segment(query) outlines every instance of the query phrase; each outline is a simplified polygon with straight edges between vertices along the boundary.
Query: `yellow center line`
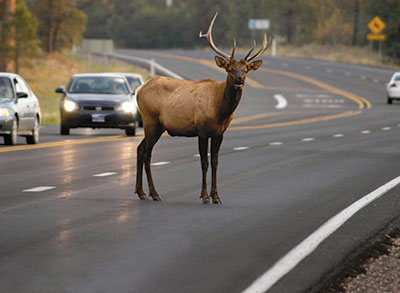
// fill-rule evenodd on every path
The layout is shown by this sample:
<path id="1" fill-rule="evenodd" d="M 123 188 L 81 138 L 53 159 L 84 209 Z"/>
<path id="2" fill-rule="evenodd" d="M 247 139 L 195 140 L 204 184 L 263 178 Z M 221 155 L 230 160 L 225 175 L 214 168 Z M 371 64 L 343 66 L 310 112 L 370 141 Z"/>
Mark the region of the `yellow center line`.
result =
<path id="1" fill-rule="evenodd" d="M 11 147 L 0 148 L 0 153 L 4 152 L 8 152 L 24 150 L 39 149 L 46 148 L 50 148 L 63 146 L 67 146 L 85 144 L 114 141 L 119 140 L 124 140 L 131 139 L 134 137 L 129 137 L 122 135 L 118 135 L 116 136 L 110 136 L 98 138 L 83 139 L 77 140 L 66 140 L 54 142 L 48 142 L 32 145 L 13 146 Z M 142 136 L 142 133 L 137 135 Z"/>
<path id="2" fill-rule="evenodd" d="M 237 126 L 229 127 L 228 130 L 241 130 L 260 129 L 278 127 L 297 125 L 313 123 L 317 122 L 324 121 L 352 116 L 357 115 L 362 113 L 362 111 L 348 111 L 350 112 L 345 112 L 337 114 L 322 116 L 315 117 L 297 120 L 291 121 L 276 122 L 274 123 L 259 125 L 241 126 Z"/>

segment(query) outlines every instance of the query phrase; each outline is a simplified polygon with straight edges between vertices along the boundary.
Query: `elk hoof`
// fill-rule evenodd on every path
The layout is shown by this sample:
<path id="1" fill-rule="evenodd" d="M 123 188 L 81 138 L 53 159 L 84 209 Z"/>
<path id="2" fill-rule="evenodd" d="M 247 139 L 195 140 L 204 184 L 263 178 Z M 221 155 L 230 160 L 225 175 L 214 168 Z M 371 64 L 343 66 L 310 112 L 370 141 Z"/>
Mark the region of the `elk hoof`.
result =
<path id="1" fill-rule="evenodd" d="M 210 203 L 210 199 L 208 198 L 202 198 L 202 203 L 205 204 L 209 204 Z"/>
<path id="2" fill-rule="evenodd" d="M 153 201 L 161 201 L 161 197 L 156 193 L 153 194 L 152 192 L 150 195 L 152 197 Z"/>
<path id="3" fill-rule="evenodd" d="M 201 192 L 200 198 L 202 199 L 203 204 L 209 204 L 210 202 L 210 198 L 208 194 L 207 195 L 207 191 L 203 191 L 205 192 Z"/>
<path id="4" fill-rule="evenodd" d="M 141 193 L 137 193 L 140 200 L 148 200 L 149 199 L 145 193 L 143 192 L 139 192 Z"/>
<path id="5" fill-rule="evenodd" d="M 213 204 L 222 204 L 222 202 L 220 198 L 219 197 L 219 196 L 217 192 L 212 194 L 211 195 Z"/>
<path id="6" fill-rule="evenodd" d="M 223 204 L 221 199 L 219 198 L 215 199 L 213 199 L 213 204 Z"/>

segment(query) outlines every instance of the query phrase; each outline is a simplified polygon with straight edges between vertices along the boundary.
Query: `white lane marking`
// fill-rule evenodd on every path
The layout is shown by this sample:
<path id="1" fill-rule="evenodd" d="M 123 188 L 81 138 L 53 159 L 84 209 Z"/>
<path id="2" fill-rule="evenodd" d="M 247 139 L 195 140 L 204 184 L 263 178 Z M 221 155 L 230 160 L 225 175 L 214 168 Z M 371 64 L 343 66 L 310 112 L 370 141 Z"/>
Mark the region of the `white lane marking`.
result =
<path id="1" fill-rule="evenodd" d="M 284 143 L 280 142 L 271 142 L 273 143 L 269 143 L 269 145 L 274 146 L 282 145 Z"/>
<path id="2" fill-rule="evenodd" d="M 389 191 L 400 183 L 400 176 L 399 176 L 358 200 L 331 218 L 319 228 L 281 258 L 269 269 L 257 279 L 246 289 L 241 293 L 260 292 L 265 292 L 269 289 L 284 276 L 292 270 L 299 263 L 310 254 L 326 239 L 337 230 L 355 214 L 363 208 Z"/>
<path id="3" fill-rule="evenodd" d="M 235 151 L 240 151 L 249 149 L 249 147 L 244 146 L 242 147 L 236 147 L 232 149 Z"/>
<path id="4" fill-rule="evenodd" d="M 152 166 L 160 166 L 169 164 L 170 162 L 165 161 L 161 161 L 159 162 L 151 163 Z"/>
<path id="5" fill-rule="evenodd" d="M 41 192 L 53 189 L 57 188 L 56 187 L 50 186 L 40 186 L 42 187 L 37 187 L 29 189 L 23 190 L 23 192 Z"/>
<path id="6" fill-rule="evenodd" d="M 378 83 L 380 81 L 377 79 L 372 80 L 376 83 Z"/>
<path id="7" fill-rule="evenodd" d="M 332 136 L 335 138 L 339 138 L 345 136 L 342 134 L 336 134 Z"/>
<path id="8" fill-rule="evenodd" d="M 287 101 L 283 96 L 279 94 L 275 94 L 273 97 L 277 100 L 278 104 L 274 107 L 277 109 L 282 109 L 286 107 L 287 105 Z"/>
<path id="9" fill-rule="evenodd" d="M 361 79 L 366 80 L 366 77 L 365 76 L 361 76 L 360 75 Z"/>
<path id="10" fill-rule="evenodd" d="M 387 131 L 391 129 L 391 127 L 383 127 L 382 129 L 383 131 Z"/>
<path id="11" fill-rule="evenodd" d="M 106 172 L 102 173 L 92 175 L 95 177 L 104 177 L 111 176 L 117 174 L 116 172 Z"/>
<path id="12" fill-rule="evenodd" d="M 365 130 L 360 132 L 362 133 L 360 134 L 369 134 L 372 132 L 369 130 Z"/>
<path id="13" fill-rule="evenodd" d="M 312 138 L 303 138 L 302 141 L 304 142 L 308 142 L 313 141 L 316 139 Z"/>
<path id="14" fill-rule="evenodd" d="M 322 94 L 296 94 L 296 97 L 301 98 L 330 98 L 331 96 L 332 95 Z"/>

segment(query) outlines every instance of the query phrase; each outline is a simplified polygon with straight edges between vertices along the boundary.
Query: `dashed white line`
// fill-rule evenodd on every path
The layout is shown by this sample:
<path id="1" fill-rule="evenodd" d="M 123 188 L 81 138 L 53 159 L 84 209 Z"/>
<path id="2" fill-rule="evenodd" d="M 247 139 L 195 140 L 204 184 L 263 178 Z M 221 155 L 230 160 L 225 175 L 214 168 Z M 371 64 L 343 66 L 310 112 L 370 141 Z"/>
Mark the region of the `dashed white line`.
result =
<path id="1" fill-rule="evenodd" d="M 337 230 L 355 214 L 368 205 L 395 187 L 400 184 L 400 176 L 399 176 L 358 200 L 331 218 L 285 255 L 281 258 L 269 269 L 257 279 L 246 289 L 241 293 L 260 292 L 265 292 L 283 277 L 287 274 L 309 255 L 316 250 L 318 246 Z"/>
<path id="2" fill-rule="evenodd" d="M 385 131 L 391 130 L 391 127 L 383 127 L 382 130 Z"/>
<path id="3" fill-rule="evenodd" d="M 241 147 L 236 147 L 232 149 L 235 151 L 240 151 L 249 149 L 249 147 L 243 146 Z"/>
<path id="4" fill-rule="evenodd" d="M 274 146 L 282 145 L 284 143 L 280 142 L 271 142 L 273 143 L 269 143 L 269 145 Z"/>
<path id="5" fill-rule="evenodd" d="M 333 137 L 335 138 L 339 138 L 344 136 L 344 134 L 334 134 Z"/>
<path id="6" fill-rule="evenodd" d="M 161 162 L 156 162 L 150 164 L 153 166 L 160 166 L 169 164 L 171 162 L 163 161 L 159 161 Z"/>
<path id="7" fill-rule="evenodd" d="M 111 176 L 117 174 L 116 172 L 106 172 L 102 173 L 92 175 L 95 177 L 104 177 Z"/>
<path id="8" fill-rule="evenodd" d="M 366 77 L 364 76 L 360 76 L 361 79 L 366 80 Z"/>
<path id="9" fill-rule="evenodd" d="M 316 139 L 312 138 L 303 138 L 302 141 L 304 142 L 308 142 L 313 141 Z"/>
<path id="10" fill-rule="evenodd" d="M 23 192 L 41 192 L 57 188 L 53 186 L 39 186 L 41 187 L 37 187 L 29 189 L 23 190 Z"/>
<path id="11" fill-rule="evenodd" d="M 275 94 L 273 97 L 277 100 L 278 104 L 274 107 L 277 109 L 282 109 L 286 107 L 287 105 L 287 101 L 283 96 L 279 94 Z"/>
<path id="12" fill-rule="evenodd" d="M 377 79 L 372 80 L 376 83 L 378 83 L 380 81 Z"/>
<path id="13" fill-rule="evenodd" d="M 360 134 L 369 134 L 372 132 L 369 130 L 365 130 L 360 132 L 362 133 Z"/>

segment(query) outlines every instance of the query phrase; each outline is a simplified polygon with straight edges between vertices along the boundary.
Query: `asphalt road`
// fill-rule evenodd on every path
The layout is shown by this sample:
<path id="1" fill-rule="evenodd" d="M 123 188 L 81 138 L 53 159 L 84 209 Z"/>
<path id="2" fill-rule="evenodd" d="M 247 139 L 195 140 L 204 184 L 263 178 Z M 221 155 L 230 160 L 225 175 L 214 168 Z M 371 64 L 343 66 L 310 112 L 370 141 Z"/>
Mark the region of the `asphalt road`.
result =
<path id="1" fill-rule="evenodd" d="M 69 137 L 59 136 L 57 126 L 41 127 L 41 144 L 27 147 L 22 139 L 16 147 L 0 146 L 0 287 L 3 292 L 241 292 L 278 260 L 330 218 L 357 200 L 399 175 L 400 103 L 386 104 L 385 83 L 393 72 L 385 69 L 299 59 L 263 57 L 264 63 L 259 71 L 249 74 L 241 103 L 235 113 L 235 120 L 224 136 L 219 163 L 219 192 L 224 205 L 202 205 L 200 198 L 201 172 L 196 139 L 163 136 L 155 148 L 153 154 L 153 177 L 163 202 L 139 201 L 134 193 L 136 157 L 136 148 L 142 138 L 141 130 L 135 138 L 125 137 L 122 130 L 72 130 Z M 358 213 L 271 288 L 270 292 L 306 292 L 363 242 L 374 235 L 399 215 L 400 189 L 396 187 Z M 212 65 L 213 54 L 207 51 L 121 51 L 120 53 L 155 59 L 159 63 L 190 80 L 205 78 L 225 79 L 225 74 Z"/>

